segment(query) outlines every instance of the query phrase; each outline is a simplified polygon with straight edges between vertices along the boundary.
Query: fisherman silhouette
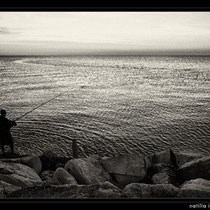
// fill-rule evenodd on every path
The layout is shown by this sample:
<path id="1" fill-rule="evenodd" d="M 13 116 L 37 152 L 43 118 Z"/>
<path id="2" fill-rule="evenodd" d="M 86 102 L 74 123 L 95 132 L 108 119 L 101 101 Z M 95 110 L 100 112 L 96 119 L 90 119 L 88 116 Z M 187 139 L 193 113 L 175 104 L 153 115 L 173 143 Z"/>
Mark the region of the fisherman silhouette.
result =
<path id="1" fill-rule="evenodd" d="M 0 121 L 0 139 L 1 149 L 3 153 L 4 154 L 5 154 L 4 147 L 5 145 L 9 145 L 11 150 L 12 155 L 14 152 L 13 140 L 12 136 L 10 132 L 11 127 L 16 126 L 16 122 L 14 121 L 8 120 L 6 117 L 6 112 L 5 110 L 1 110 Z"/>

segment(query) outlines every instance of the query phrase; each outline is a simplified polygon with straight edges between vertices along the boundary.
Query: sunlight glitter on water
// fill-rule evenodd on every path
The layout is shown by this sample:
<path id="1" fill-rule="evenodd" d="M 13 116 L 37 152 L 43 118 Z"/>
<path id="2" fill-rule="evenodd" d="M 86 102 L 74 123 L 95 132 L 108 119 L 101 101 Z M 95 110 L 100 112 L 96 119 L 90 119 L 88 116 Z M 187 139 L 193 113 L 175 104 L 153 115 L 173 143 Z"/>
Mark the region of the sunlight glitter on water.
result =
<path id="1" fill-rule="evenodd" d="M 114 155 L 119 154 L 140 152 L 146 154 L 172 147 L 176 150 L 197 150 L 204 153 L 209 153 L 210 122 L 209 118 L 210 92 L 210 57 L 161 57 L 115 56 L 107 57 L 103 56 L 89 57 L 75 56 L 73 57 L 52 57 L 10 58 L 0 57 L 0 74 L 1 78 L 0 99 L 0 107 L 8 110 L 8 118 L 16 118 L 58 95 L 55 99 L 29 114 L 16 123 L 19 125 L 11 130 L 15 139 L 15 143 L 19 153 L 29 152 L 40 154 L 43 150 L 50 149 L 62 155 L 71 156 L 72 139 L 77 139 L 81 156 L 86 156 L 92 154 Z"/>

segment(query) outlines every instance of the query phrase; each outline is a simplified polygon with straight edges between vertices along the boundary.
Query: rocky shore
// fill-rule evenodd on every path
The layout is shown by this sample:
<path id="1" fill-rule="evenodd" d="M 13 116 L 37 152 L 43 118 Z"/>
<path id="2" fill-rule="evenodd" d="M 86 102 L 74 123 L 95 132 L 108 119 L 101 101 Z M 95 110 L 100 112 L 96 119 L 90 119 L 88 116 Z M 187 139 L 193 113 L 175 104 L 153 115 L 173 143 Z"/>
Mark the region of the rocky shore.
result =
<path id="1" fill-rule="evenodd" d="M 46 151 L 40 156 L 27 156 L 9 155 L 4 157 L 0 157 L 0 199 L 15 198 L 44 198 L 81 199 L 92 198 L 108 199 L 151 198 L 210 198 L 210 156 L 197 153 L 184 151 L 176 152 L 169 149 L 146 156 L 139 154 L 129 154 L 113 157 L 101 157 L 96 155 L 85 158 L 78 158 L 70 159 L 63 157 L 59 157 L 51 151 Z"/>

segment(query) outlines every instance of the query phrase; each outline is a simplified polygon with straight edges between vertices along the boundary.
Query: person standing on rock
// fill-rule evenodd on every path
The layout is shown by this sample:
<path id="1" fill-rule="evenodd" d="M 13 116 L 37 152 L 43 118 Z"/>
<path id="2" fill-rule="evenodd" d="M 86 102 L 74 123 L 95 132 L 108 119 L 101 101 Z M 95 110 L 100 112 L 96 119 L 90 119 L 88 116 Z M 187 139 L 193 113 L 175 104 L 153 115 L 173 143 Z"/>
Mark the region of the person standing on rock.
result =
<path id="1" fill-rule="evenodd" d="M 1 149 L 3 153 L 4 154 L 5 154 L 4 147 L 5 145 L 9 145 L 11 150 L 11 153 L 14 153 L 13 139 L 11 134 L 10 131 L 11 127 L 16 126 L 16 122 L 14 121 L 8 120 L 6 117 L 6 112 L 5 110 L 1 110 L 0 121 L 0 141 Z"/>

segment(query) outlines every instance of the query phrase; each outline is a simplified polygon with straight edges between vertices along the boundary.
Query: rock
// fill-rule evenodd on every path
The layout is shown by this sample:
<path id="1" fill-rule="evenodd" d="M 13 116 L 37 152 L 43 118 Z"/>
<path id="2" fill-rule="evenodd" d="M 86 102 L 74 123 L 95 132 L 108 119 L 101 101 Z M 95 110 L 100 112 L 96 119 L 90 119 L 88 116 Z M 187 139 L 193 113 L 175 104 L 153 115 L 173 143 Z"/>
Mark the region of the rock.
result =
<path id="1" fill-rule="evenodd" d="M 39 157 L 37 156 L 24 156 L 24 157 L 5 159 L 1 159 L 2 162 L 5 162 L 18 163 L 26 165 L 34 169 L 37 173 L 37 174 L 41 174 L 40 173 L 42 169 L 42 164 Z"/>
<path id="2" fill-rule="evenodd" d="M 40 178 L 44 181 L 46 181 L 53 178 L 54 172 L 55 171 L 46 170 L 44 171 L 40 174 Z"/>
<path id="3" fill-rule="evenodd" d="M 121 155 L 116 157 L 112 157 L 104 159 L 101 160 L 101 162 L 106 171 L 112 174 L 119 174 L 131 176 L 139 176 L 144 178 L 145 174 L 145 170 L 144 155 L 134 154 L 132 155 Z M 142 175 L 142 171 L 143 169 L 143 173 Z"/>
<path id="4" fill-rule="evenodd" d="M 180 191 L 179 196 L 179 197 L 183 197 L 200 198 L 198 197 L 206 198 L 210 198 L 210 182 L 209 180 L 201 179 L 203 178 L 199 178 L 197 179 L 188 181 L 183 184 Z"/>
<path id="5" fill-rule="evenodd" d="M 38 184 L 42 182 L 40 178 L 36 172 L 31 168 L 25 165 L 18 163 L 12 163 L 4 162 L 0 162 L 0 181 L 3 181 L 13 185 L 20 186 L 26 186 L 36 184 Z"/>
<path id="6" fill-rule="evenodd" d="M 176 187 L 171 184 L 158 184 L 154 185 L 141 183 L 133 183 L 128 185 L 123 189 L 122 194 L 123 196 L 129 198 L 142 198 L 140 197 L 149 198 L 162 197 L 166 198 L 171 197 L 176 197 L 179 192 L 179 188 Z"/>
<path id="7" fill-rule="evenodd" d="M 158 174 L 154 174 L 152 178 L 153 183 L 156 184 L 172 184 L 170 177 L 167 173 L 156 173 Z"/>
<path id="8" fill-rule="evenodd" d="M 175 186 L 179 186 L 179 183 L 177 179 L 176 169 L 163 163 L 157 163 L 159 164 L 154 164 L 150 169 L 149 167 L 148 173 L 147 175 L 150 180 L 151 178 L 152 183 L 155 184 L 173 184 Z"/>
<path id="9" fill-rule="evenodd" d="M 63 168 L 57 168 L 53 176 L 53 180 L 57 182 L 58 184 L 63 185 L 61 184 L 66 184 L 77 185 L 77 183 L 76 179 Z"/>
<path id="10" fill-rule="evenodd" d="M 185 181 L 198 178 L 203 178 L 209 180 L 210 180 L 210 156 L 206 157 L 194 160 L 191 161 L 186 163 L 179 168 L 177 172 L 178 173 L 178 177 L 180 181 L 180 183 L 183 183 Z"/>
<path id="11" fill-rule="evenodd" d="M 163 163 L 167 165 L 172 165 L 171 155 L 171 151 L 169 148 L 168 150 L 160 152 L 155 153 L 150 155 L 145 158 L 147 160 L 145 160 L 147 164 L 148 167 L 152 167 L 150 166 L 156 164 L 160 163 Z"/>
<path id="12" fill-rule="evenodd" d="M 63 157 L 59 156 L 58 155 L 57 159 L 56 163 L 57 161 L 56 169 L 60 167 L 64 168 L 65 164 L 71 159 L 68 157 Z"/>
<path id="13" fill-rule="evenodd" d="M 113 189 L 107 189 L 99 188 L 98 190 L 93 193 L 93 197 L 97 198 L 101 198 L 105 199 L 103 198 L 109 198 L 111 199 L 116 198 L 114 199 L 119 198 L 121 197 L 121 193 L 117 190 Z"/>
<path id="14" fill-rule="evenodd" d="M 64 168 L 65 166 L 65 164 L 59 163 L 56 164 L 56 169 L 59 168 Z"/>
<path id="15" fill-rule="evenodd" d="M 90 184 L 94 184 L 101 183 L 106 181 L 110 181 L 111 179 L 110 175 L 106 172 L 100 163 L 98 158 L 94 157 L 87 157 L 89 158 L 85 158 L 73 159 L 67 162 L 65 166 L 65 170 L 69 172 L 69 173 L 73 175 L 79 184 L 85 184 L 89 185 Z"/>
<path id="16" fill-rule="evenodd" d="M 167 165 L 163 163 L 157 163 L 159 164 L 155 164 L 150 167 L 148 171 L 150 173 L 153 175 L 159 173 L 170 173 L 172 172 L 172 168 Z"/>
<path id="17" fill-rule="evenodd" d="M 7 195 L 15 191 L 20 189 L 21 188 L 16 186 L 3 181 L 0 181 L 0 198 L 3 198 L 9 196 Z"/>
<path id="18" fill-rule="evenodd" d="M 98 189 L 94 194 L 94 197 L 105 198 L 120 198 L 121 196 L 121 190 L 117 187 L 111 183 L 107 181 L 103 183 L 102 183 Z"/>
<path id="19" fill-rule="evenodd" d="M 103 189 L 112 189 L 115 190 L 113 189 L 120 191 L 120 190 L 117 186 L 113 184 L 108 181 L 103 182 L 105 183 L 101 183 L 101 185 Z"/>
<path id="20" fill-rule="evenodd" d="M 47 171 L 43 171 L 40 175 L 41 180 L 42 179 L 44 185 L 48 185 L 57 184 L 55 185 L 59 184 L 57 180 L 53 179 L 53 178 L 55 171 L 45 170 Z"/>
<path id="21" fill-rule="evenodd" d="M 196 153 L 187 151 L 179 151 L 181 152 L 176 152 L 174 153 L 176 158 L 176 163 L 178 167 L 179 168 L 186 163 L 191 161 L 194 160 L 201 158 L 205 157 L 204 156 L 204 155 L 200 153 Z"/>
<path id="22" fill-rule="evenodd" d="M 139 177 L 125 175 L 115 174 L 111 174 L 112 177 L 116 184 L 116 186 L 120 186 L 118 187 L 123 188 L 127 185 L 131 183 L 136 183 L 141 181 L 144 180 Z"/>
<path id="23" fill-rule="evenodd" d="M 135 154 L 131 155 L 122 155 L 120 156 L 103 159 L 102 158 L 101 163 L 106 171 L 112 176 L 115 181 L 123 186 L 124 186 L 130 183 L 137 182 L 138 182 L 144 179 L 146 175 L 146 168 L 144 158 L 144 156 L 139 154 Z"/>
<path id="24" fill-rule="evenodd" d="M 105 183 L 90 185 L 59 185 L 39 186 L 35 186 L 23 188 L 10 194 L 8 198 L 56 198 L 69 199 L 100 198 L 120 198 L 121 196 L 121 191 L 110 183 L 107 182 Z"/>

